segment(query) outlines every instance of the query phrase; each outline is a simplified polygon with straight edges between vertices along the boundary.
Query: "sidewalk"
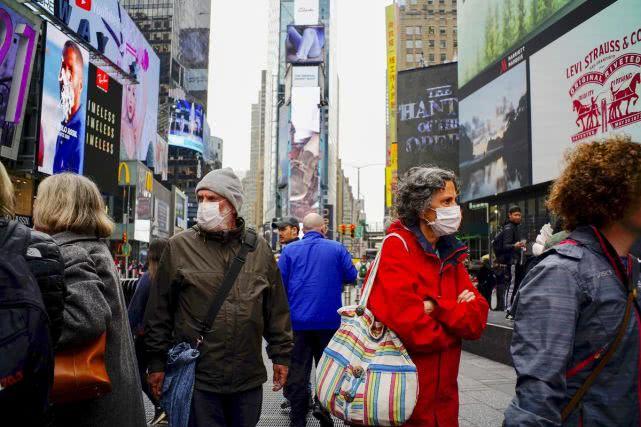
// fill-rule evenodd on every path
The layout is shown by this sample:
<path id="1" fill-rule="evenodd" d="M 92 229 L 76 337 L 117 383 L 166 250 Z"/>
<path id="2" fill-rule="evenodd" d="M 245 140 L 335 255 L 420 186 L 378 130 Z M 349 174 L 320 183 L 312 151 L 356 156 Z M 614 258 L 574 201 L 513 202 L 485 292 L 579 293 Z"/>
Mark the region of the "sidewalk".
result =
<path id="1" fill-rule="evenodd" d="M 476 426 L 481 427 L 499 427 L 503 421 L 503 412 L 512 399 L 516 378 L 514 371 L 511 367 L 468 353 L 463 353 L 462 358 L 459 379 L 460 411 L 459 413 L 460 427 Z M 266 360 L 270 377 L 269 383 L 265 383 L 262 415 L 259 423 L 259 427 L 289 427 L 288 412 L 280 409 L 280 405 L 283 400 L 282 393 L 275 393 L 271 391 L 271 364 Z M 318 422 L 310 415 L 308 426 L 319 426 Z M 336 427 L 343 426 L 341 422 L 335 421 Z"/>

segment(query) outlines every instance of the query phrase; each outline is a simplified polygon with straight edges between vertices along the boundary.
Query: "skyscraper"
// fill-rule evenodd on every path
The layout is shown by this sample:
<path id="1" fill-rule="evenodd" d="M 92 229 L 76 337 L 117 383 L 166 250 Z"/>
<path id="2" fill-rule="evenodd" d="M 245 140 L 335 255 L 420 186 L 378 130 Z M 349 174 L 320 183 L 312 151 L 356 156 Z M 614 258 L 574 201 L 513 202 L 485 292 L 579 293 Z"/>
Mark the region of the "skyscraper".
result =
<path id="1" fill-rule="evenodd" d="M 397 66 L 398 71 L 438 64 L 455 60 L 457 56 L 457 0 L 397 0 L 398 10 L 398 26 L 397 49 L 398 53 Z"/>

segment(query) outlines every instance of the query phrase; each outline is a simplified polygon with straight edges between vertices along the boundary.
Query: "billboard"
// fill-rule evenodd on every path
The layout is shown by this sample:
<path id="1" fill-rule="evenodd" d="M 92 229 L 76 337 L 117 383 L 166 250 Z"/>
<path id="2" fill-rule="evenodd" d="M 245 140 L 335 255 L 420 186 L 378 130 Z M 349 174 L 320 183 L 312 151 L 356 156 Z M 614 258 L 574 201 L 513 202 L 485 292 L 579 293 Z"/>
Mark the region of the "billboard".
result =
<path id="1" fill-rule="evenodd" d="M 47 29 L 43 75 L 41 123 L 39 139 L 38 170 L 43 173 L 54 174 L 65 172 L 83 173 L 86 124 L 86 109 L 89 69 L 89 56 L 86 50 L 49 23 Z"/>
<path id="2" fill-rule="evenodd" d="M 532 56 L 530 60 L 531 78 L 533 181 L 539 183 L 554 179 L 559 175 L 564 152 L 575 144 L 616 134 L 626 134 L 641 142 L 641 44 L 641 3 L 637 0 L 620 0 Z"/>
<path id="3" fill-rule="evenodd" d="M 279 108 L 279 121 L 278 144 L 278 156 L 279 162 L 277 175 L 278 179 L 277 184 L 279 188 L 284 188 L 287 186 L 289 178 L 289 164 L 290 142 L 291 129 L 290 112 L 290 106 L 284 105 Z"/>
<path id="4" fill-rule="evenodd" d="M 86 124 L 84 175 L 91 177 L 104 193 L 115 194 L 118 189 L 117 173 L 119 162 L 121 113 L 122 85 L 112 78 L 107 73 L 90 63 L 89 71 Z"/>
<path id="5" fill-rule="evenodd" d="M 121 29 L 121 14 L 127 14 L 120 7 L 118 0 L 80 0 L 56 1 L 52 10 L 47 1 L 39 0 L 41 4 L 45 3 L 45 8 L 61 20 L 80 37 L 115 64 L 119 65 L 122 55 L 120 49 Z"/>
<path id="6" fill-rule="evenodd" d="M 460 141 L 459 145 L 460 177 L 462 182 L 461 197 L 463 201 L 473 200 L 530 185 L 530 150 L 528 130 L 528 103 L 526 63 L 525 61 L 460 102 Z"/>
<path id="7" fill-rule="evenodd" d="M 396 188 L 393 182 L 398 175 L 397 171 L 391 163 L 390 155 L 392 147 L 397 144 L 397 128 L 396 117 L 397 95 L 397 35 L 398 9 L 396 4 L 386 6 L 386 31 L 387 53 L 387 103 L 388 125 L 388 136 L 387 147 L 388 153 L 386 161 L 385 207 L 390 209 L 393 202 L 392 191 Z"/>
<path id="8" fill-rule="evenodd" d="M 158 108 L 160 61 L 157 55 L 129 16 L 123 9 L 122 18 L 122 33 L 123 37 L 121 47 L 122 53 L 121 67 L 137 79 L 138 84 L 127 85 L 123 88 L 124 94 L 122 102 L 121 137 L 121 160 L 139 160 L 145 162 L 157 147 Z"/>
<path id="9" fill-rule="evenodd" d="M 467 0 L 458 4 L 458 30 L 459 87 L 462 87 L 486 68 L 500 59 L 519 46 L 525 43 L 586 1 L 586 0 Z"/>
<path id="10" fill-rule="evenodd" d="M 398 109 L 397 115 L 398 131 L 398 174 L 402 175 L 413 166 L 428 164 L 452 170 L 458 173 L 459 165 L 459 156 L 458 151 L 459 143 L 458 100 L 456 63 L 405 71 L 398 74 Z"/>
<path id="11" fill-rule="evenodd" d="M 293 66 L 292 69 L 292 87 L 312 87 L 319 86 L 319 68 L 310 66 Z"/>
<path id="12" fill-rule="evenodd" d="M 0 151 L 0 155 L 16 160 L 18 153 L 18 145 L 21 137 L 22 123 L 26 105 L 25 100 L 27 96 L 38 35 L 37 27 L 8 7 L 0 4 L 0 25 L 3 30 L 0 34 Z"/>
<path id="13" fill-rule="evenodd" d="M 157 142 L 155 146 L 154 153 L 154 173 L 157 175 L 161 175 L 163 181 L 167 180 L 168 172 L 169 171 L 168 166 L 169 146 L 167 141 L 159 135 L 157 133 Z"/>
<path id="14" fill-rule="evenodd" d="M 286 62 L 297 65 L 318 65 L 324 63 L 325 53 L 325 29 L 323 25 L 289 25 L 287 28 L 287 37 L 285 42 L 286 48 Z"/>
<path id="15" fill-rule="evenodd" d="M 180 30 L 179 36 L 178 53 L 178 59 L 184 69 L 183 78 L 185 89 L 190 92 L 207 91 L 208 79 L 209 47 L 209 36 L 210 32 L 209 28 L 188 28 Z"/>
<path id="16" fill-rule="evenodd" d="M 204 111 L 202 105 L 182 99 L 179 99 L 175 101 L 170 113 L 169 140 L 169 145 L 194 150 L 202 154 L 204 151 L 203 141 L 204 129 Z"/>
<path id="17" fill-rule="evenodd" d="M 319 0 L 294 0 L 294 23 L 297 25 L 313 25 L 318 24 L 319 20 Z"/>
<path id="18" fill-rule="evenodd" d="M 318 211 L 320 195 L 319 166 L 320 156 L 320 112 L 319 108 L 320 96 L 320 87 L 294 87 L 292 91 L 290 136 L 291 144 L 289 155 L 290 166 L 289 171 L 289 192 L 290 214 L 299 218 L 303 218 L 309 213 Z"/>
<path id="19" fill-rule="evenodd" d="M 188 225 L 187 214 L 187 206 L 188 200 L 187 196 L 183 192 L 176 188 L 174 188 L 175 209 L 174 214 L 175 221 L 174 225 L 177 229 L 176 232 L 182 231 L 186 230 Z"/>

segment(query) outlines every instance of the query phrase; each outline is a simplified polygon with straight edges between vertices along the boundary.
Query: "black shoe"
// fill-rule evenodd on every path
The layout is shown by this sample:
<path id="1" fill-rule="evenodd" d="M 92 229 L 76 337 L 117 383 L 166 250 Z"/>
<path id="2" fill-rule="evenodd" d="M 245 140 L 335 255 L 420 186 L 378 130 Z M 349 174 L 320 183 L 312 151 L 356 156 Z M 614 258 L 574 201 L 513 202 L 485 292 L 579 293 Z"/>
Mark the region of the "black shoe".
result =
<path id="1" fill-rule="evenodd" d="M 284 410 L 291 408 L 291 404 L 289 400 L 286 399 L 281 403 L 280 407 L 283 411 Z"/>
<path id="2" fill-rule="evenodd" d="M 508 320 L 514 320 L 514 315 L 512 313 L 508 312 L 507 311 L 505 318 Z"/>
<path id="3" fill-rule="evenodd" d="M 162 425 L 168 425 L 168 421 L 166 413 L 163 411 L 158 412 L 157 410 L 155 417 L 153 419 L 150 424 L 151 426 Z"/>
<path id="4" fill-rule="evenodd" d="M 334 427 L 334 424 L 330 414 L 319 403 L 315 403 L 313 407 L 312 414 L 320 423 L 321 427 Z"/>

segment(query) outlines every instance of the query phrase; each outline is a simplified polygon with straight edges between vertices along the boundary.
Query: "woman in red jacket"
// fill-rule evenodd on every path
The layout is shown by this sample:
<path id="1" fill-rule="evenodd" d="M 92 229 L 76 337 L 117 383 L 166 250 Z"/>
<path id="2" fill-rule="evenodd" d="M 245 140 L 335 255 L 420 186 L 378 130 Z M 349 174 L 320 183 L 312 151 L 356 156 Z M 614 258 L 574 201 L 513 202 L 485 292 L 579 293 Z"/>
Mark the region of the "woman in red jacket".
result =
<path id="1" fill-rule="evenodd" d="M 460 361 L 462 339 L 479 339 L 486 325 L 489 306 L 472 284 L 463 262 L 467 255 L 467 248 L 454 237 L 461 223 L 461 211 L 456 201 L 457 193 L 456 177 L 452 172 L 434 167 L 417 167 L 411 169 L 399 183 L 396 206 L 398 218 L 388 229 L 388 234 L 396 233 L 385 241 L 377 275 L 368 304 L 376 318 L 396 333 L 407 348 L 418 369 L 419 377 L 419 398 L 411 420 L 405 425 L 446 427 L 458 426 L 458 387 L 457 380 Z"/>

